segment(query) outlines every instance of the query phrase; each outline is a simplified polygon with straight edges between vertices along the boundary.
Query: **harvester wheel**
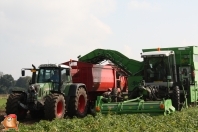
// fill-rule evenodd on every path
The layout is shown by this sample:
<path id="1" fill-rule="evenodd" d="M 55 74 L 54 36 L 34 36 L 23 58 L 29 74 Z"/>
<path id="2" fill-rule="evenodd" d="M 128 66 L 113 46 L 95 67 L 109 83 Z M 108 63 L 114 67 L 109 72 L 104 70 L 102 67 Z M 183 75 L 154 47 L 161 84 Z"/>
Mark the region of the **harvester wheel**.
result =
<path id="1" fill-rule="evenodd" d="M 64 118 L 66 105 L 64 96 L 60 94 L 50 94 L 46 96 L 46 99 L 44 105 L 44 110 L 45 118 L 48 120 L 53 120 L 55 118 Z"/>
<path id="2" fill-rule="evenodd" d="M 17 119 L 20 120 L 21 120 L 25 119 L 27 114 L 27 110 L 21 107 L 19 103 L 18 103 L 19 101 L 23 103 L 23 101 L 25 98 L 23 94 L 21 93 L 11 93 L 8 98 L 7 100 L 5 110 L 6 108 L 6 113 L 7 115 L 11 114 L 15 114 L 17 115 Z"/>
<path id="3" fill-rule="evenodd" d="M 172 101 L 173 105 L 177 111 L 181 110 L 180 105 L 181 107 L 180 102 L 180 90 L 178 86 L 176 86 L 173 88 Z"/>
<path id="4" fill-rule="evenodd" d="M 85 117 L 87 114 L 87 95 L 85 89 L 83 87 L 79 87 L 76 93 L 76 96 L 71 96 L 69 100 L 68 113 L 68 115 L 72 117 L 73 116 L 75 116 L 81 118 Z"/>

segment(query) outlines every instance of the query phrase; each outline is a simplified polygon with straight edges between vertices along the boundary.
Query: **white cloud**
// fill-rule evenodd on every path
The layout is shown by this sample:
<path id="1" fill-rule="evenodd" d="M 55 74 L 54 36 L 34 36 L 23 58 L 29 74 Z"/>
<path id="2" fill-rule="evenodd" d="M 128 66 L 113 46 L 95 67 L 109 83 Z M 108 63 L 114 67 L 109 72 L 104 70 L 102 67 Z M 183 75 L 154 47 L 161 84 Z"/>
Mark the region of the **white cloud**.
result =
<path id="1" fill-rule="evenodd" d="M 9 49 L 11 46 L 13 50 L 13 54 L 18 54 L 14 57 L 16 62 L 15 69 L 11 70 L 7 68 L 8 62 L 4 62 L 5 66 L 1 70 L 6 73 L 11 72 L 16 79 L 19 75 L 19 72 L 22 67 L 28 66 L 33 63 L 37 65 L 37 66 L 41 63 L 46 63 L 47 61 L 59 63 L 65 61 L 69 59 L 75 59 L 79 54 L 83 55 L 97 48 L 104 48 L 103 42 L 113 33 L 110 25 L 106 24 L 102 19 L 106 17 L 115 11 L 116 6 L 116 2 L 113 0 L 85 0 L 87 1 L 77 0 L 73 1 L 69 0 L 61 0 L 57 1 L 51 0 L 37 0 L 31 1 L 21 0 L 13 1 L 15 0 L 6 1 L 0 0 L 0 30 L 1 46 L 4 46 L 5 49 Z"/>
<path id="2" fill-rule="evenodd" d="M 148 10 L 149 9 L 155 10 L 160 8 L 159 5 L 150 3 L 150 2 L 145 1 L 147 0 L 142 1 L 138 0 L 131 0 L 128 4 L 128 8 L 129 10 L 134 9 Z"/>
<path id="3" fill-rule="evenodd" d="M 11 39 L 17 43 L 22 41 L 29 44 L 44 45 L 48 46 L 51 45 L 64 45 L 67 43 L 78 43 L 81 39 L 88 44 L 94 41 L 97 43 L 104 39 L 110 34 L 112 33 L 110 26 L 104 23 L 98 16 L 111 13 L 115 10 L 115 2 L 112 0 L 94 1 L 90 0 L 84 1 L 79 0 L 75 1 L 64 0 L 56 1 L 49 0 L 37 1 L 28 1 L 23 0 L 15 2 L 16 1 L 9 2 L 5 2 L 1 1 L 0 19 L 3 23 L 1 30 L 7 31 L 12 30 L 12 32 L 7 32 Z"/>
<path id="4" fill-rule="evenodd" d="M 123 52 L 125 56 L 129 57 L 130 58 L 132 54 L 131 46 L 127 45 L 124 45 L 123 50 L 125 52 Z"/>
<path id="5" fill-rule="evenodd" d="M 140 56 L 141 51 L 142 53 L 142 49 L 141 48 L 143 47 L 135 46 L 136 47 L 129 45 L 125 45 L 124 44 L 123 49 L 120 50 L 120 52 L 129 58 L 132 59 L 140 61 L 142 61 L 142 58 Z"/>
<path id="6" fill-rule="evenodd" d="M 188 46 L 191 45 L 189 46 L 197 45 L 197 43 L 195 42 L 190 41 L 186 39 L 183 39 L 180 44 L 177 45 L 179 46 L 183 45 L 181 46 Z"/>

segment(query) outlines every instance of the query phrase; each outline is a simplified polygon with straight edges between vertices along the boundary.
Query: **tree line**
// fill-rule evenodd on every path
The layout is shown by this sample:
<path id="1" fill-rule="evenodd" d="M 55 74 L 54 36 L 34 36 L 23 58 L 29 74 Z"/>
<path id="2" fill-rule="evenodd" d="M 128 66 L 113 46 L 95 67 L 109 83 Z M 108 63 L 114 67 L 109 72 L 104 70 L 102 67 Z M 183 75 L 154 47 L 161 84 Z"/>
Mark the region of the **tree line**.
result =
<path id="1" fill-rule="evenodd" d="M 0 94 L 7 94 L 11 93 L 12 90 L 22 90 L 26 91 L 29 85 L 29 80 L 30 82 L 31 78 L 30 76 L 21 77 L 17 80 L 13 80 L 15 79 L 11 76 L 13 75 L 7 74 L 3 74 L 5 75 L 0 76 Z"/>

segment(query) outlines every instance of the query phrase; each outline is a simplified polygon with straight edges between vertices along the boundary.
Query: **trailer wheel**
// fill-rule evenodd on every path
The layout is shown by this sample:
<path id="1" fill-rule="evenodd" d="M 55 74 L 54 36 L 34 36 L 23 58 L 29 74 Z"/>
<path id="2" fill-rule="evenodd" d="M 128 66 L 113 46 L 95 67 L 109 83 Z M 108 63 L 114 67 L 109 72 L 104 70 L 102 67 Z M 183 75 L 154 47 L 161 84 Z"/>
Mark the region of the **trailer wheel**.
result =
<path id="1" fill-rule="evenodd" d="M 66 103 L 65 102 L 64 96 L 60 94 L 50 94 L 46 96 L 46 99 L 44 105 L 44 110 L 45 118 L 48 120 L 53 120 L 55 118 L 64 118 L 65 114 Z"/>
<path id="2" fill-rule="evenodd" d="M 72 117 L 72 116 L 76 116 L 82 118 L 86 116 L 87 114 L 87 95 L 85 89 L 83 87 L 79 87 L 76 93 L 76 96 L 71 96 L 69 100 L 68 113 L 68 115 Z"/>
<path id="3" fill-rule="evenodd" d="M 7 100 L 5 110 L 6 108 L 6 113 L 7 115 L 11 114 L 15 114 L 17 115 L 17 119 L 20 120 L 21 120 L 25 119 L 27 114 L 27 110 L 21 107 L 18 102 L 19 102 L 19 101 L 23 103 L 23 101 L 25 98 L 23 94 L 21 93 L 11 93 L 8 98 Z"/>
<path id="4" fill-rule="evenodd" d="M 176 86 L 173 88 L 172 101 L 173 105 L 177 111 L 180 111 L 181 109 L 180 105 L 181 107 L 180 102 L 180 90 L 178 86 Z"/>
<path id="5" fill-rule="evenodd" d="M 94 118 L 96 116 L 95 103 L 96 102 L 89 102 L 88 105 L 87 114 L 89 114 L 93 116 Z"/>
<path id="6" fill-rule="evenodd" d="M 117 88 L 113 88 L 111 93 L 112 97 L 112 102 L 117 102 L 117 98 L 118 92 Z"/>

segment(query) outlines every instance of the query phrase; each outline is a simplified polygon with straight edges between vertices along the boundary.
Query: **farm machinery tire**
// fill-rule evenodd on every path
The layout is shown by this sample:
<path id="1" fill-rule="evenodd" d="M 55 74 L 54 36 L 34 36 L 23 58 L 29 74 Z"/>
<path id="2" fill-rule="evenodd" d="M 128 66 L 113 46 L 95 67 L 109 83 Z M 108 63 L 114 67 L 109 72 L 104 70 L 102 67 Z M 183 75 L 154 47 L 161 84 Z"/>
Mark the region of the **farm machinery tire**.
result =
<path id="1" fill-rule="evenodd" d="M 15 114 L 17 115 L 17 119 L 20 120 L 22 120 L 26 118 L 27 114 L 27 111 L 29 111 L 25 109 L 20 106 L 19 102 L 23 102 L 25 98 L 24 94 L 22 93 L 11 93 L 8 98 L 7 100 L 5 110 L 6 108 L 6 113 L 7 115 L 11 114 Z"/>
<path id="2" fill-rule="evenodd" d="M 82 87 L 80 87 L 77 89 L 76 96 L 71 96 L 69 100 L 68 113 L 69 116 L 71 117 L 75 116 L 81 118 L 85 117 L 87 114 L 88 109 L 87 96 L 85 89 Z"/>
<path id="3" fill-rule="evenodd" d="M 44 111 L 42 110 L 31 110 L 30 113 L 29 113 L 32 119 L 39 119 L 44 117 Z"/>
<path id="4" fill-rule="evenodd" d="M 118 89 L 117 88 L 113 88 L 111 93 L 112 97 L 112 102 L 117 102 Z"/>
<path id="5" fill-rule="evenodd" d="M 176 86 L 173 88 L 172 99 L 172 103 L 176 110 L 179 111 L 181 110 L 180 97 L 180 90 L 178 86 Z"/>
<path id="6" fill-rule="evenodd" d="M 64 96 L 61 94 L 50 94 L 46 96 L 46 99 L 44 105 L 44 110 L 45 118 L 48 120 L 53 120 L 55 118 L 60 118 L 58 119 L 64 118 L 66 109 L 66 105 Z"/>

